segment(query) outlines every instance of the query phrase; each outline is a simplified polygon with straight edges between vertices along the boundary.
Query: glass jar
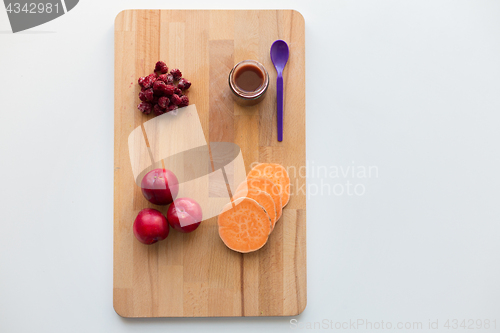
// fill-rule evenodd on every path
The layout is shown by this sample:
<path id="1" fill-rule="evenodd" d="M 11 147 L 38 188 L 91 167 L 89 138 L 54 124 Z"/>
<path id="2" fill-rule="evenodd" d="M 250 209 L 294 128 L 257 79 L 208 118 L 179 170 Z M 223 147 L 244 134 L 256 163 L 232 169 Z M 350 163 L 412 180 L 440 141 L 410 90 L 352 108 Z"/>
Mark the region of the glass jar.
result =
<path id="1" fill-rule="evenodd" d="M 269 74 L 262 64 L 254 60 L 245 60 L 236 64 L 230 72 L 228 81 L 234 100 L 239 104 L 245 106 L 254 105 L 263 100 L 269 85 Z"/>

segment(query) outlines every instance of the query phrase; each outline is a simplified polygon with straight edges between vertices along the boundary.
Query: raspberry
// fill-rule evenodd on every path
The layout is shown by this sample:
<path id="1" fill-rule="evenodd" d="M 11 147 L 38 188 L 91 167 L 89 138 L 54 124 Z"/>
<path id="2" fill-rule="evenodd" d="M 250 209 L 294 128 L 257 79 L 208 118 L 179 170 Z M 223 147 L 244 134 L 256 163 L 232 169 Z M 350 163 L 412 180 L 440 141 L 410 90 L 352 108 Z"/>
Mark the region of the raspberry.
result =
<path id="1" fill-rule="evenodd" d="M 165 83 L 169 84 L 173 84 L 174 80 L 174 78 L 172 74 L 167 74 L 167 75 L 168 82 Z"/>
<path id="2" fill-rule="evenodd" d="M 164 66 L 166 66 L 165 62 L 161 61 L 157 61 L 155 65 L 155 67 L 154 71 L 160 71 L 160 69 Z"/>
<path id="3" fill-rule="evenodd" d="M 154 96 L 153 95 L 153 88 L 148 88 L 150 89 L 147 89 L 143 92 L 144 96 L 147 101 L 153 101 Z"/>
<path id="4" fill-rule="evenodd" d="M 158 104 L 155 104 L 153 108 L 155 115 L 159 116 L 160 115 L 164 114 L 166 111 L 166 110 L 161 108 Z"/>
<path id="5" fill-rule="evenodd" d="M 170 74 L 161 74 L 158 78 L 158 80 L 165 82 L 167 84 L 168 84 L 172 85 L 174 81 L 173 76 Z"/>
<path id="6" fill-rule="evenodd" d="M 174 78 L 172 74 L 166 74 L 167 77 L 165 83 L 172 85 L 173 85 L 174 81 Z"/>
<path id="7" fill-rule="evenodd" d="M 160 97 L 158 101 L 158 105 L 162 108 L 167 108 L 170 102 L 169 98 L 167 97 Z"/>
<path id="8" fill-rule="evenodd" d="M 145 88 L 147 89 L 151 87 L 156 80 L 156 76 L 153 74 L 151 74 L 144 78 L 143 83 L 143 88 Z"/>
<path id="9" fill-rule="evenodd" d="M 165 85 L 164 90 L 164 94 L 169 96 L 174 94 L 175 88 L 173 85 Z"/>
<path id="10" fill-rule="evenodd" d="M 180 89 L 177 87 L 175 87 L 174 94 L 176 94 L 180 96 L 181 94 L 182 96 L 182 92 L 181 89 Z"/>
<path id="11" fill-rule="evenodd" d="M 191 82 L 183 78 L 182 77 L 179 81 L 178 86 L 181 90 L 184 90 L 189 89 L 190 85 L 191 87 Z"/>
<path id="12" fill-rule="evenodd" d="M 146 92 L 143 91 L 139 92 L 139 99 L 144 102 L 148 101 L 147 100 L 146 95 L 145 97 L 145 93 Z"/>
<path id="13" fill-rule="evenodd" d="M 164 74 L 168 72 L 168 68 L 164 61 L 158 61 L 155 66 L 155 71 L 162 72 L 160 73 Z"/>
<path id="14" fill-rule="evenodd" d="M 169 72 L 173 75 L 174 79 L 175 80 L 179 80 L 182 76 L 182 74 L 180 70 L 178 69 L 173 69 Z"/>
<path id="15" fill-rule="evenodd" d="M 181 102 L 181 97 L 179 95 L 175 94 L 174 93 L 170 99 L 172 104 L 179 105 L 182 101 Z"/>
<path id="16" fill-rule="evenodd" d="M 164 91 L 164 87 L 166 86 L 165 82 L 164 82 L 160 80 L 156 80 L 153 85 L 153 89 L 154 93 L 158 94 L 162 94 Z"/>
<path id="17" fill-rule="evenodd" d="M 144 83 L 145 77 L 141 77 L 138 79 L 138 83 L 142 88 L 144 85 Z"/>
<path id="18" fill-rule="evenodd" d="M 150 103 L 146 102 L 141 102 L 137 107 L 141 112 L 147 115 L 151 113 L 152 107 L 152 105 Z"/>
<path id="19" fill-rule="evenodd" d="M 166 112 L 168 112 L 173 111 L 178 109 L 178 106 L 174 104 L 171 104 L 167 107 Z"/>
<path id="20" fill-rule="evenodd" d="M 166 83 L 167 84 L 173 84 L 174 80 L 173 81 L 173 76 L 170 74 L 163 74 L 158 77 L 158 80 L 160 80 Z"/>
<path id="21" fill-rule="evenodd" d="M 181 97 L 181 103 L 177 106 L 181 107 L 184 107 L 189 105 L 189 100 L 188 96 L 185 96 L 185 95 Z"/>

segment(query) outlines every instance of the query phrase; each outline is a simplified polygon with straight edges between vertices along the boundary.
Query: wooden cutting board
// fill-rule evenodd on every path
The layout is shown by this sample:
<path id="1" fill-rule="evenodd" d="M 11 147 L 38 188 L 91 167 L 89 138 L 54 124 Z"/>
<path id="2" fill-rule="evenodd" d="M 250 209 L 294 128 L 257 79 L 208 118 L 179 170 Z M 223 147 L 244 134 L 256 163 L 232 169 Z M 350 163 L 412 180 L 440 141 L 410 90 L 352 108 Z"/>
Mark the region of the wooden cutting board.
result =
<path id="1" fill-rule="evenodd" d="M 306 213 L 305 176 L 305 37 L 304 20 L 300 13 L 290 10 L 127 10 L 119 13 L 115 21 L 115 121 L 114 168 L 114 309 L 122 317 L 197 317 L 220 316 L 288 316 L 300 314 L 306 306 Z M 144 199 L 132 173 L 127 140 L 131 131 L 153 117 L 141 114 L 137 109 L 139 88 L 137 79 L 152 72 L 157 60 L 164 60 L 170 68 L 179 68 L 193 84 L 189 92 L 190 104 L 195 103 L 207 142 L 234 142 L 241 148 L 247 173 L 254 162 L 278 162 L 289 169 L 292 185 L 292 196 L 266 245 L 255 253 L 241 254 L 228 249 L 222 242 L 218 234 L 216 217 L 203 221 L 199 228 L 191 234 L 182 234 L 172 229 L 166 240 L 150 246 L 139 243 L 133 235 L 132 226 L 137 213 L 143 208 L 152 207 L 166 213 L 166 207 L 153 206 Z M 264 102 L 252 107 L 240 107 L 232 101 L 226 80 L 230 70 L 238 61 L 252 58 L 262 63 L 270 74 L 271 84 Z M 269 55 L 271 44 L 277 39 L 284 39 L 290 46 L 290 57 L 284 73 L 285 101 L 284 141 L 278 143 L 276 129 L 276 74 Z"/>

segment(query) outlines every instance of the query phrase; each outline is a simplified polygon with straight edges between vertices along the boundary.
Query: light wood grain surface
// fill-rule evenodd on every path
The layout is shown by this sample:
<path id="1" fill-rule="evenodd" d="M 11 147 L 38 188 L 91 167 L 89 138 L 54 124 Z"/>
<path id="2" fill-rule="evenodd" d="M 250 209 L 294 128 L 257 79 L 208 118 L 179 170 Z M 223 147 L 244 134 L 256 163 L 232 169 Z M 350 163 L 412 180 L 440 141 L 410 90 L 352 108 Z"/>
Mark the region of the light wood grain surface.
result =
<path id="1" fill-rule="evenodd" d="M 306 306 L 306 201 L 304 172 L 305 162 L 305 57 L 304 21 L 300 13 L 290 10 L 233 11 L 217 10 L 127 10 L 119 13 L 115 22 L 115 111 L 114 196 L 114 308 L 119 315 L 126 317 L 195 317 L 218 316 L 288 316 L 300 314 Z M 133 220 L 141 209 L 151 207 L 166 213 L 166 207 L 154 206 L 145 200 L 133 177 L 127 141 L 131 131 L 153 117 L 141 114 L 137 109 L 139 88 L 137 78 L 149 74 L 158 60 L 164 60 L 170 68 L 178 67 L 193 84 L 189 93 L 190 103 L 195 104 L 207 142 L 229 141 L 240 146 L 248 173 L 252 162 L 271 162 L 283 164 L 289 171 L 292 183 L 292 196 L 266 245 L 255 253 L 241 254 L 227 248 L 218 237 L 216 217 L 204 221 L 196 231 L 190 234 L 182 234 L 172 229 L 166 240 L 150 246 L 143 245 L 136 240 L 132 231 Z M 231 100 L 227 79 L 230 70 L 238 61 L 252 58 L 262 63 L 270 74 L 271 84 L 264 101 L 253 107 L 241 107 Z M 279 143 L 276 138 L 276 74 L 269 55 L 271 45 L 275 39 L 284 39 L 290 46 L 290 58 L 284 73 L 285 102 L 284 141 Z"/>

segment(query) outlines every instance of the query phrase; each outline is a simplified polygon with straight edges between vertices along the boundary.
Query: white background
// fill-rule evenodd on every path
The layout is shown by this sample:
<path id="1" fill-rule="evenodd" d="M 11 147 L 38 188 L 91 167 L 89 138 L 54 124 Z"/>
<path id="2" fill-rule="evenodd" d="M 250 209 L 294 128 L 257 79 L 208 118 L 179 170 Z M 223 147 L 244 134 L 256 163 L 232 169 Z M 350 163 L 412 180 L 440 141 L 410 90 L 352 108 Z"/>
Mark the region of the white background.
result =
<path id="1" fill-rule="evenodd" d="M 234 1 L 110 1 L 82 0 L 70 13 L 47 24 L 12 35 L 5 10 L 0 8 L 0 167 L 2 183 L 0 193 L 0 332 L 99 332 L 290 331 L 290 318 L 219 318 L 135 320 L 118 317 L 112 306 L 113 108 L 113 26 L 116 13 L 126 8 L 290 8 L 300 10 L 306 21 L 307 123 L 307 160 L 317 166 L 377 166 L 378 178 L 325 178 L 322 182 L 364 184 L 365 195 L 311 195 L 307 203 L 308 306 L 297 319 L 302 324 L 327 319 L 336 322 L 364 319 L 374 322 L 424 322 L 438 319 L 442 332 L 445 319 L 495 319 L 500 332 L 500 150 L 500 1 L 254 1 L 238 4 Z M 310 177 L 309 186 L 321 185 L 321 178 Z"/>

